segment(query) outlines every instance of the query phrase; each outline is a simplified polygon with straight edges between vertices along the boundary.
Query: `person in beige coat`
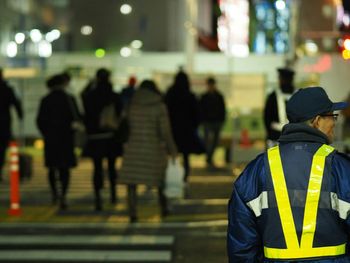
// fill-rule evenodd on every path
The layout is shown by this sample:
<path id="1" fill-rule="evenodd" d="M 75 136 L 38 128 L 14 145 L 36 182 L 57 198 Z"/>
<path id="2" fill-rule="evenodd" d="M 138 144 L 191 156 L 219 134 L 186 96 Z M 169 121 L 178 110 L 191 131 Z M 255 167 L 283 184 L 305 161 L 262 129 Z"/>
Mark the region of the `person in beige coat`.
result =
<path id="1" fill-rule="evenodd" d="M 166 106 L 158 89 L 154 82 L 150 80 L 146 80 L 141 83 L 139 88 L 134 94 L 131 100 L 128 111 L 129 135 L 128 142 L 125 144 L 123 162 L 120 173 L 120 183 L 124 183 L 128 185 L 128 201 L 130 222 L 137 221 L 136 207 L 137 203 L 136 189 L 138 184 L 142 184 L 149 186 L 157 187 L 162 216 L 168 215 L 167 200 L 163 193 L 165 177 L 165 172 L 169 154 L 172 158 L 176 157 L 177 152 L 171 131 L 169 118 Z"/>

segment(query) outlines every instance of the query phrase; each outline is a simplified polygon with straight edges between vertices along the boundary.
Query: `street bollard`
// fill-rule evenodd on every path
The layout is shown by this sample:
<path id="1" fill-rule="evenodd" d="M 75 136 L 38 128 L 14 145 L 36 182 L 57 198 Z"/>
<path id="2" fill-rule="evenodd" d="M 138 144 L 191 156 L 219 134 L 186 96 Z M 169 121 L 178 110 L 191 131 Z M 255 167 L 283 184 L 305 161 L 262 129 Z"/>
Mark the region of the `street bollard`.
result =
<path id="1" fill-rule="evenodd" d="M 9 150 L 10 148 L 10 170 L 9 168 L 10 174 L 10 209 L 8 210 L 8 214 L 14 216 L 19 216 L 21 213 L 20 203 L 19 182 L 19 155 L 18 146 L 16 142 L 11 140 Z"/>

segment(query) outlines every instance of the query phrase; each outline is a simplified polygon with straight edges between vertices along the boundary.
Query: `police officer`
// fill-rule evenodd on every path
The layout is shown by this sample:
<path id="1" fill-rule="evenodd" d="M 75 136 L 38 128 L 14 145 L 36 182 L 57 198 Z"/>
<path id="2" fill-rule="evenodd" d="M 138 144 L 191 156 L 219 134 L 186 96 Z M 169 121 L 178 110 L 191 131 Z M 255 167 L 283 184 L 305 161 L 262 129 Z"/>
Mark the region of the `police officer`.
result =
<path id="1" fill-rule="evenodd" d="M 286 106 L 287 116 L 290 123 L 284 126 L 279 141 L 279 146 L 272 147 L 248 164 L 244 171 L 235 182 L 228 209 L 228 216 L 229 220 L 227 238 L 227 243 L 229 262 L 254 262 L 297 261 L 312 260 L 308 262 L 350 262 L 347 249 L 350 231 L 350 161 L 348 157 L 338 152 L 329 144 L 333 142 L 335 122 L 338 115 L 333 112 L 346 108 L 349 104 L 342 102 L 333 104 L 322 87 L 312 87 L 298 90 L 290 99 Z"/>
<path id="2" fill-rule="evenodd" d="M 282 128 L 287 122 L 288 124 L 286 113 L 286 103 L 291 96 L 294 90 L 293 80 L 295 72 L 288 68 L 278 68 L 279 84 L 278 88 L 271 93 L 267 98 L 264 110 L 264 123 L 266 131 L 266 142 L 267 148 L 277 145 L 277 141 L 281 134 Z"/>

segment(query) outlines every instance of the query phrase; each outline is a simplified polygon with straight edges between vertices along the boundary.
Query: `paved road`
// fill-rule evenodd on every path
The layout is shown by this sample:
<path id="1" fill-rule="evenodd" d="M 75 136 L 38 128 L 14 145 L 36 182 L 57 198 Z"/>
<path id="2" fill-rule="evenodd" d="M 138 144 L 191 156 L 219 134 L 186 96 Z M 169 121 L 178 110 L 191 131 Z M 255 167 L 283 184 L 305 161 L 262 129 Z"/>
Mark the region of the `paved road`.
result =
<path id="1" fill-rule="evenodd" d="M 171 215 L 165 218 L 161 218 L 155 189 L 149 189 L 142 187 L 138 188 L 139 202 L 139 222 L 134 224 L 128 222 L 126 206 L 126 187 L 118 184 L 118 205 L 108 205 L 108 181 L 105 182 L 106 189 L 104 195 L 105 204 L 103 212 L 94 212 L 93 207 L 93 193 L 91 183 L 91 163 L 87 160 L 82 160 L 78 168 L 73 170 L 71 185 L 68 196 L 69 207 L 67 211 L 60 211 L 57 207 L 50 204 L 51 200 L 46 177 L 46 171 L 42 164 L 41 158 L 34 158 L 34 177 L 21 183 L 21 202 L 22 216 L 16 217 L 7 215 L 9 193 L 7 180 L 0 184 L 0 234 L 0 262 L 68 262 L 189 262 L 227 262 L 226 255 L 225 235 L 226 227 L 226 207 L 234 177 L 229 167 L 224 167 L 214 171 L 208 171 L 199 165 L 195 166 L 186 189 L 186 195 L 184 199 L 171 201 Z"/>

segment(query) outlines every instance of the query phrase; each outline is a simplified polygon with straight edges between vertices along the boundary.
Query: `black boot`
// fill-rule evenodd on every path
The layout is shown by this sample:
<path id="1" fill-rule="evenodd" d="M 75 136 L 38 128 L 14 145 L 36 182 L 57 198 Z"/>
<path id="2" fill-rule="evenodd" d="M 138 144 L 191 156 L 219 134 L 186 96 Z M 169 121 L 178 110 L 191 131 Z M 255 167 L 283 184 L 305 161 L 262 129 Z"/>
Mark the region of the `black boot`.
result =
<path id="1" fill-rule="evenodd" d="M 167 201 L 167 199 L 163 192 L 163 187 L 158 187 L 158 194 L 159 202 L 161 209 L 161 216 L 164 217 L 168 216 L 169 215 L 169 211 Z"/>
<path id="2" fill-rule="evenodd" d="M 116 186 L 114 182 L 111 182 L 110 189 L 110 200 L 111 204 L 115 205 L 117 202 Z"/>
<path id="3" fill-rule="evenodd" d="M 101 197 L 99 189 L 98 191 L 95 191 L 95 211 L 102 211 L 102 202 Z"/>
<path id="4" fill-rule="evenodd" d="M 133 223 L 137 221 L 136 209 L 137 203 L 136 189 L 136 185 L 128 185 L 128 200 L 129 214 L 130 222 Z"/>
<path id="5" fill-rule="evenodd" d="M 48 175 L 48 179 L 50 187 L 52 199 L 52 204 L 55 205 L 57 204 L 59 197 L 57 189 L 57 184 L 56 179 L 57 181 L 56 174 L 56 169 L 54 168 L 49 168 Z"/>
<path id="6" fill-rule="evenodd" d="M 60 200 L 60 210 L 67 210 L 67 203 L 65 197 L 61 197 Z"/>

